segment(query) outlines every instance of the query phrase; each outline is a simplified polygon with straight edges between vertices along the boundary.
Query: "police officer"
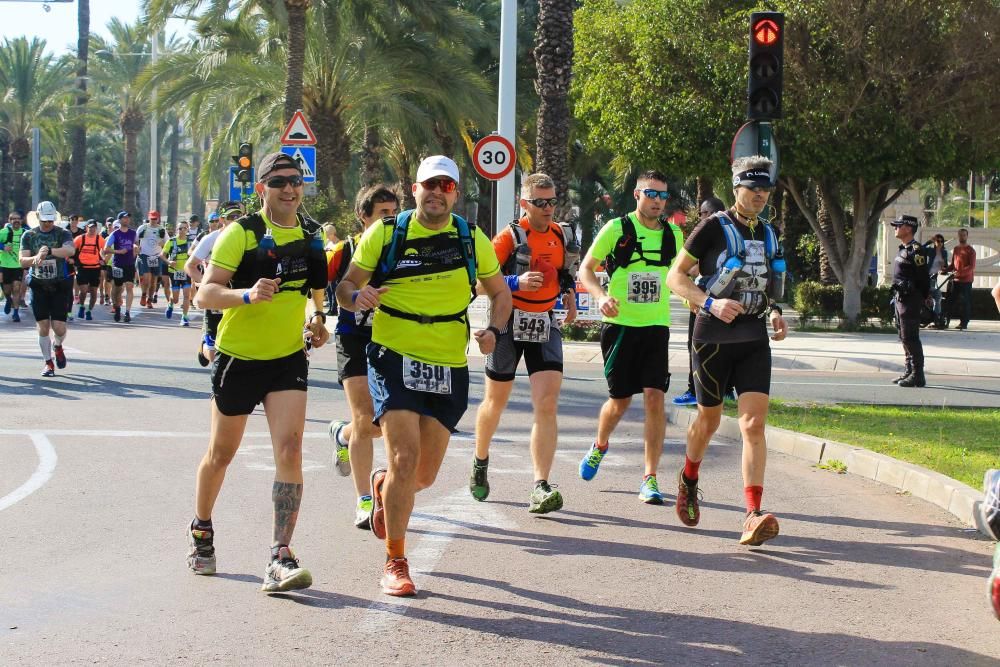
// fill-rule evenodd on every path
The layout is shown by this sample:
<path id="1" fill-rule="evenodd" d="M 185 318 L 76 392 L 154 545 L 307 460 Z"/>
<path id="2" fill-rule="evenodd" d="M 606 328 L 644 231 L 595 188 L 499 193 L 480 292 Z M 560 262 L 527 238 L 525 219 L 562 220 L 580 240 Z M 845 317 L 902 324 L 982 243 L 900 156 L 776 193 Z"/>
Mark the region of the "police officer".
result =
<path id="1" fill-rule="evenodd" d="M 894 383 L 901 387 L 924 387 L 926 383 L 924 372 L 924 357 L 922 344 L 919 337 L 921 305 L 929 299 L 930 289 L 926 255 L 922 251 L 920 244 L 915 241 L 914 235 L 919 223 L 914 216 L 902 215 L 890 223 L 894 228 L 895 236 L 901 243 L 894 261 L 892 289 L 898 333 L 905 353 L 905 367 L 903 375 L 895 379 Z"/>

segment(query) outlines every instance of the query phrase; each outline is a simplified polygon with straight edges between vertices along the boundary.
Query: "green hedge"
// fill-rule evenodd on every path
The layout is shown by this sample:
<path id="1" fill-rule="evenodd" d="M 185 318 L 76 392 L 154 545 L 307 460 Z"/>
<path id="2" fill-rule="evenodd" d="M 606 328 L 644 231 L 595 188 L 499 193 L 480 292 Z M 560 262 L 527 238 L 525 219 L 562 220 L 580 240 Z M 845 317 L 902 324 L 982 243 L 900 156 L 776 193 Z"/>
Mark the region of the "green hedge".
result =
<path id="1" fill-rule="evenodd" d="M 841 285 L 824 285 L 818 282 L 804 281 L 796 286 L 793 302 L 803 324 L 812 318 L 826 321 L 836 318 L 843 318 L 843 289 Z M 889 306 L 890 292 L 889 287 L 865 287 L 862 291 L 860 316 L 862 320 L 877 319 L 884 325 L 891 325 L 893 316 Z"/>

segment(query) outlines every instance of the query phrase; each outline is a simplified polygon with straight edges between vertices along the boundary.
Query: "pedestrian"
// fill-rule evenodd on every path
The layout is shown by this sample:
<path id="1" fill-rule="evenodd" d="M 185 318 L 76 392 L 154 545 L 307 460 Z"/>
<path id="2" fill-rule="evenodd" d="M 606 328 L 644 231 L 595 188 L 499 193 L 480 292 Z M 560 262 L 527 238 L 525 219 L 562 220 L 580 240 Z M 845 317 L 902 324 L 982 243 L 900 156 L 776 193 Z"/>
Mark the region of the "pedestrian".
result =
<path id="1" fill-rule="evenodd" d="M 968 244 L 968 237 L 969 233 L 967 229 L 963 228 L 958 230 L 958 241 L 952 252 L 952 262 L 949 269 L 955 272 L 953 291 L 953 298 L 962 302 L 962 308 L 960 312 L 960 321 L 957 330 L 967 330 L 971 316 L 971 303 L 972 287 L 976 263 L 976 253 L 974 248 Z"/>
<path id="2" fill-rule="evenodd" d="M 610 437 L 631 403 L 633 395 L 642 394 L 644 406 L 644 474 L 639 489 L 639 499 L 648 504 L 663 504 L 663 496 L 658 487 L 657 472 L 662 453 L 666 421 L 664 402 L 669 385 L 668 354 L 670 315 L 669 294 L 666 279 L 668 270 L 683 246 L 683 234 L 679 227 L 661 219 L 670 196 L 666 175 L 651 169 L 640 174 L 633 192 L 636 203 L 635 211 L 605 224 L 596 236 L 581 265 L 580 281 L 597 303 L 602 316 L 601 345 L 609 396 L 600 411 L 595 441 L 578 466 L 581 478 L 588 481 L 594 478 L 609 448 Z M 605 263 L 610 279 L 606 292 L 594 271 L 601 262 Z"/>
<path id="3" fill-rule="evenodd" d="M 29 270 L 32 301 L 31 305 L 39 338 L 39 344 L 45 365 L 41 376 L 50 377 L 55 376 L 55 367 L 66 368 L 67 360 L 62 346 L 67 335 L 66 314 L 68 300 L 67 291 L 71 292 L 66 281 L 66 260 L 74 255 L 76 251 L 70 232 L 55 225 L 57 212 L 51 201 L 41 201 L 36 210 L 40 225 L 21 236 L 20 265 Z"/>
<path id="4" fill-rule="evenodd" d="M 92 312 L 97 297 L 101 276 L 101 258 L 105 243 L 97 231 L 98 223 L 92 219 L 86 223 L 85 234 L 75 239 L 76 257 L 78 265 L 77 278 L 79 289 L 79 304 L 77 318 L 89 321 L 93 319 Z M 85 303 L 89 294 L 89 306 Z"/>
<path id="5" fill-rule="evenodd" d="M 724 390 L 730 383 L 735 387 L 742 440 L 742 469 L 746 512 L 739 544 L 757 546 L 779 534 L 778 518 L 761 510 L 766 462 L 765 424 L 768 411 L 772 361 L 766 323 L 768 317 L 774 333 L 770 340 L 782 341 L 789 331 L 777 302 L 783 298 L 785 266 L 777 231 L 760 217 L 774 188 L 771 160 L 761 156 L 738 157 L 732 165 L 735 205 L 702 221 L 687 238 L 681 258 L 670 270 L 668 286 L 702 311 L 695 322 L 692 347 L 698 412 L 688 429 L 684 465 L 678 475 L 677 515 L 685 526 L 696 526 L 700 519 L 698 488 L 700 467 L 722 415 Z M 702 292 L 686 275 L 697 263 L 701 275 L 709 277 Z"/>
<path id="6" fill-rule="evenodd" d="M 337 233 L 336 227 L 332 223 L 328 223 L 323 226 L 325 245 L 325 250 L 331 250 L 340 240 Z"/>
<path id="7" fill-rule="evenodd" d="M 944 236 L 940 234 L 935 234 L 931 241 L 923 247 L 927 264 L 931 297 L 933 298 L 933 310 L 936 321 L 942 314 L 942 293 L 938 285 L 937 276 L 941 274 L 946 274 L 948 265 L 948 252 L 945 246 Z"/>
<path id="8" fill-rule="evenodd" d="M 374 408 L 374 422 L 382 428 L 389 467 L 372 471 L 373 507 L 369 522 L 374 535 L 386 541 L 386 560 L 380 585 L 385 595 L 406 596 L 416 594 L 406 557 L 405 538 L 417 491 L 431 486 L 438 472 L 452 433 L 468 406 L 469 374 L 465 350 L 469 340 L 468 304 L 478 279 L 491 301 L 490 326 L 473 334 L 483 355 L 490 353 L 511 312 L 511 298 L 488 236 L 451 212 L 459 195 L 459 172 L 454 160 L 437 154 L 420 162 L 412 189 L 417 207 L 369 228 L 362 237 L 336 293 L 339 305 L 356 312 L 378 308 L 373 319 L 372 343 L 368 346 L 369 382 Z"/>
<path id="9" fill-rule="evenodd" d="M 328 429 L 334 448 L 334 465 L 340 475 L 353 477 L 357 500 L 355 506 L 354 526 L 366 530 L 370 529 L 369 520 L 372 508 L 371 474 L 373 466 L 373 438 L 382 436 L 380 429 L 373 424 L 374 408 L 368 385 L 368 366 L 366 352 L 372 337 L 372 311 L 353 311 L 340 306 L 335 331 L 337 356 L 338 380 L 344 390 L 350 412 L 350 420 L 333 420 Z M 387 217 L 395 217 L 399 210 L 399 197 L 384 185 L 374 185 L 359 191 L 355 203 L 355 214 L 362 227 L 362 232 L 337 243 L 327 254 L 329 284 L 334 290 L 346 274 L 364 231 Z M 335 298 L 329 303 L 336 308 Z"/>
<path id="10" fill-rule="evenodd" d="M 22 287 L 24 270 L 21 265 L 20 258 L 21 239 L 27 230 L 24 224 L 24 215 L 18 211 L 13 211 L 8 214 L 7 223 L 0 231 L 0 283 L 5 298 L 4 313 L 10 315 L 13 322 L 20 322 L 19 308 L 22 302 L 23 291 Z"/>
<path id="11" fill-rule="evenodd" d="M 902 215 L 891 223 L 900 245 L 894 261 L 892 289 L 898 335 L 905 353 L 904 373 L 892 381 L 900 387 L 922 387 L 926 385 L 923 348 L 920 339 L 920 311 L 923 304 L 930 303 L 930 277 L 927 266 L 928 260 L 920 245 L 913 239 L 919 223 L 914 216 Z"/>
<path id="12" fill-rule="evenodd" d="M 557 412 L 563 375 L 563 340 L 553 311 L 560 296 L 568 306 L 565 322 L 572 323 L 576 319 L 575 271 L 579 261 L 579 246 L 570 225 L 562 226 L 554 218 L 558 198 L 554 181 L 547 174 L 535 173 L 522 179 L 520 205 L 525 215 L 497 233 L 493 240 L 493 246 L 513 300 L 513 313 L 502 329 L 493 351 L 486 358 L 484 396 L 476 415 L 475 450 L 469 489 L 476 500 L 483 501 L 489 496 L 488 467 L 490 445 L 513 388 L 516 370 L 523 356 L 531 390 L 532 420 L 530 443 L 534 482 L 529 497 L 528 512 L 543 514 L 561 509 L 564 501 L 561 492 L 552 488 L 549 482 L 557 446 L 558 431 Z"/>
<path id="13" fill-rule="evenodd" d="M 66 280 L 68 285 L 67 316 L 67 321 L 73 321 L 73 306 L 78 294 L 77 280 L 78 260 L 77 254 L 66 260 Z M 86 231 L 82 225 L 84 219 L 82 215 L 72 214 L 67 219 L 66 229 L 70 232 L 75 244 L 76 239 L 84 235 Z"/>

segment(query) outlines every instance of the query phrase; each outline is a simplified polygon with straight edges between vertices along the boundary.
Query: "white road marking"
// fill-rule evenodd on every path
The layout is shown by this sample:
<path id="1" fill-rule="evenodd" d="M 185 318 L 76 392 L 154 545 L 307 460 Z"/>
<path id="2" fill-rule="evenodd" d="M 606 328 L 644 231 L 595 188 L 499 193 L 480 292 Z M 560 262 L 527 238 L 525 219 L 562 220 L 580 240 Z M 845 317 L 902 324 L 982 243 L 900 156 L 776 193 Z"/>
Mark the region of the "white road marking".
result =
<path id="1" fill-rule="evenodd" d="M 39 461 L 37 468 L 30 478 L 23 484 L 12 492 L 0 499 L 0 512 L 22 500 L 45 485 L 52 476 L 57 464 L 58 458 L 53 446 L 44 433 L 32 432 L 28 433 L 35 447 Z"/>

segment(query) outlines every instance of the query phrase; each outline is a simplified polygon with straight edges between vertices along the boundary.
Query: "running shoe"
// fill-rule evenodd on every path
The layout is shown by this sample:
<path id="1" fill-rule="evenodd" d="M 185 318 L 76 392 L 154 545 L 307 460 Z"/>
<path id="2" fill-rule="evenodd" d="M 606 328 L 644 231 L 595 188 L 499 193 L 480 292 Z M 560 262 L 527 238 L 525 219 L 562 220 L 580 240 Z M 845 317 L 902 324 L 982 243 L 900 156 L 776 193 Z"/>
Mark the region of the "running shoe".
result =
<path id="1" fill-rule="evenodd" d="M 655 476 L 648 476 L 643 481 L 640 487 L 639 494 L 639 499 L 648 504 L 661 505 L 665 502 L 662 494 L 659 490 L 657 481 Z"/>
<path id="2" fill-rule="evenodd" d="M 173 310 L 173 306 L 172 304 L 168 304 L 168 305 L 165 312 L 165 316 L 168 320 L 172 318 Z"/>
<path id="3" fill-rule="evenodd" d="M 182 315 L 180 322 L 180 326 L 185 327 L 189 327 L 190 325 L 190 321 L 186 315 Z"/>
<path id="4" fill-rule="evenodd" d="M 692 484 L 686 483 L 683 477 L 683 469 L 678 473 L 678 489 L 676 507 L 676 511 L 679 518 L 683 524 L 690 527 L 694 527 L 699 523 L 700 519 L 699 495 L 700 491 L 697 484 L 697 480 Z"/>
<path id="5" fill-rule="evenodd" d="M 993 568 L 988 581 L 990 600 L 995 616 L 1000 620 L 1000 543 L 995 548 L 993 559 Z"/>
<path id="6" fill-rule="evenodd" d="M 563 499 L 559 491 L 553 490 L 546 481 L 542 481 L 536 484 L 529 497 L 529 506 L 528 510 L 530 513 L 543 514 L 558 510 L 563 507 Z"/>
<path id="7" fill-rule="evenodd" d="M 192 524 L 187 528 L 189 551 L 187 558 L 187 565 L 192 572 L 197 575 L 211 575 L 216 573 L 216 559 L 214 545 L 214 531 L 209 529 L 197 529 Z"/>
<path id="8" fill-rule="evenodd" d="M 335 447 L 333 459 L 336 468 L 340 476 L 349 476 L 351 473 L 351 465 L 350 461 L 349 448 L 347 444 L 341 444 L 340 435 L 343 429 L 349 422 L 342 420 L 331 421 L 328 430 L 331 439 Z"/>
<path id="9" fill-rule="evenodd" d="M 153 304 L 157 304 L 158 302 L 158 294 L 154 294 L 152 297 L 152 302 Z"/>
<path id="10" fill-rule="evenodd" d="M 4 305 L 4 314 L 8 316 L 11 312 L 12 307 L 12 303 L 11 299 L 6 299 Z"/>
<path id="11" fill-rule="evenodd" d="M 487 475 L 488 471 L 488 462 L 484 464 L 479 464 L 474 457 L 474 462 L 470 479 L 469 489 L 474 499 L 478 501 L 485 501 L 491 492 Z"/>
<path id="12" fill-rule="evenodd" d="M 600 464 L 608 450 L 601 451 L 595 442 L 589 451 L 581 461 L 579 468 L 579 473 L 582 479 L 588 481 L 592 479 L 596 476 Z"/>
<path id="13" fill-rule="evenodd" d="M 88 321 L 92 321 L 93 317 L 92 316 L 92 311 L 88 309 L 85 313 L 85 320 Z"/>
<path id="14" fill-rule="evenodd" d="M 690 391 L 686 391 L 685 393 L 672 399 L 672 404 L 678 406 L 691 406 L 697 404 L 697 398 L 695 394 Z"/>
<path id="15" fill-rule="evenodd" d="M 385 468 L 380 468 L 373 471 L 370 476 L 372 492 L 372 506 L 369 518 L 369 527 L 374 535 L 379 539 L 385 540 L 386 536 L 386 530 L 384 512 L 381 491 L 387 472 Z"/>
<path id="16" fill-rule="evenodd" d="M 309 571 L 301 567 L 289 546 L 281 546 L 277 554 L 266 567 L 263 584 L 261 590 L 269 593 L 296 590 L 308 588 L 312 583 L 312 577 Z"/>
<path id="17" fill-rule="evenodd" d="M 356 513 L 354 524 L 358 529 L 369 530 L 370 526 L 369 521 L 373 503 L 371 495 L 360 496 L 357 502 Z"/>
<path id="18" fill-rule="evenodd" d="M 79 319 L 83 319 L 85 316 L 85 309 L 84 305 L 80 305 L 78 308 L 77 317 Z"/>
<path id="19" fill-rule="evenodd" d="M 131 321 L 131 316 L 130 311 L 126 311 L 124 315 L 124 322 L 126 323 L 130 323 Z"/>
<path id="20" fill-rule="evenodd" d="M 64 351 L 63 346 L 59 345 L 54 345 L 53 347 L 55 355 L 55 360 L 56 366 L 60 369 L 65 369 L 67 361 Z"/>
<path id="21" fill-rule="evenodd" d="M 773 514 L 763 512 L 759 510 L 755 510 L 747 515 L 744 523 L 743 530 L 739 543 L 742 545 L 753 546 L 758 546 L 775 537 L 779 534 L 779 527 L 777 519 Z"/>
<path id="22" fill-rule="evenodd" d="M 145 305 L 147 309 L 152 309 L 154 308 L 155 298 L 148 298 Z"/>
<path id="23" fill-rule="evenodd" d="M 417 591 L 409 573 L 408 562 L 406 558 L 397 558 L 395 559 L 390 559 L 385 563 L 383 576 L 380 583 L 383 593 L 392 596 L 402 597 L 415 595 Z"/>
<path id="24" fill-rule="evenodd" d="M 71 310 L 67 312 L 66 319 L 67 322 L 71 322 L 75 320 L 74 319 L 72 311 Z"/>
<path id="25" fill-rule="evenodd" d="M 994 540 L 1000 541 L 1000 470 L 994 469 L 988 469 L 984 475 L 983 488 L 985 499 L 981 506 L 983 524 L 987 529 Z"/>
<path id="26" fill-rule="evenodd" d="M 142 294 L 140 300 L 140 307 L 145 307 L 147 303 L 147 298 L 145 294 Z"/>
<path id="27" fill-rule="evenodd" d="M 15 322 L 19 322 L 21 321 L 18 309 L 14 309 L 12 315 L 12 321 Z"/>
<path id="28" fill-rule="evenodd" d="M 121 308 L 116 306 L 115 308 L 114 306 L 114 313 L 113 318 L 115 322 L 120 322 L 121 318 Z"/>
<path id="29" fill-rule="evenodd" d="M 55 376 L 55 372 L 54 365 L 51 359 L 45 362 L 46 363 L 40 376 L 47 377 L 51 377 Z"/>

